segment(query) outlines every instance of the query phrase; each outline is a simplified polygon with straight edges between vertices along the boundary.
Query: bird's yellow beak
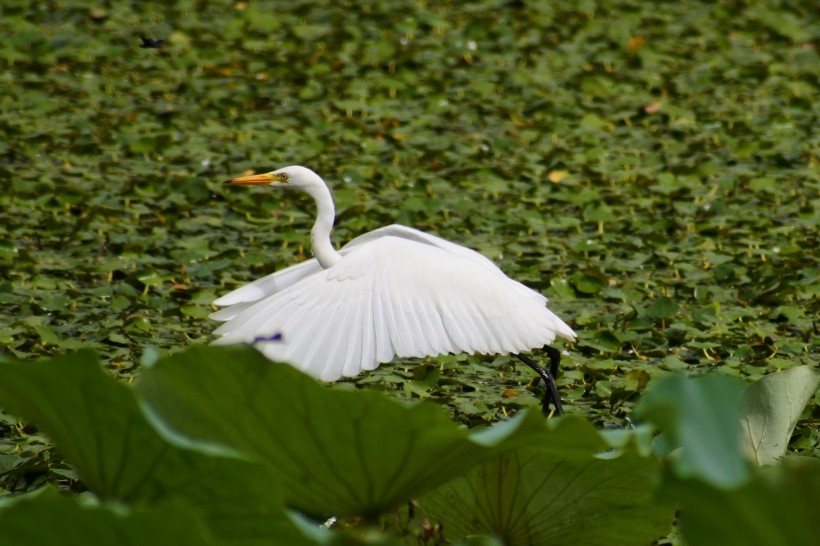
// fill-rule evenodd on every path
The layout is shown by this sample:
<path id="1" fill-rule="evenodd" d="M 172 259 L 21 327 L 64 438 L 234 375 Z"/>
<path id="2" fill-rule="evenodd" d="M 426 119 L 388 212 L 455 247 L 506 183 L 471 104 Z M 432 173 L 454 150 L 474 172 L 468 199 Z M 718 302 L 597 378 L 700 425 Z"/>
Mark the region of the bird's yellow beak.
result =
<path id="1" fill-rule="evenodd" d="M 229 183 L 233 185 L 268 185 L 283 181 L 280 175 L 271 173 L 265 173 L 261 174 L 256 174 L 247 176 L 243 176 L 231 179 Z"/>

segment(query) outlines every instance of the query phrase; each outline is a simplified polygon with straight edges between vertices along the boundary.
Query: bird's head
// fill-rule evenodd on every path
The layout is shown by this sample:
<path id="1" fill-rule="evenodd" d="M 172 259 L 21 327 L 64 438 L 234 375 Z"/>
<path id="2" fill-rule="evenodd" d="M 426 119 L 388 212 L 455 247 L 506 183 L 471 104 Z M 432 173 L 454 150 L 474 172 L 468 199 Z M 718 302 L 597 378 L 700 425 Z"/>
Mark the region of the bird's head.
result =
<path id="1" fill-rule="evenodd" d="M 310 169 L 300 166 L 289 166 L 268 173 L 256 174 L 248 176 L 237 177 L 229 181 L 232 185 L 268 185 L 276 187 L 299 189 L 303 191 L 310 192 L 312 188 L 325 186 L 324 181 L 314 172 Z"/>

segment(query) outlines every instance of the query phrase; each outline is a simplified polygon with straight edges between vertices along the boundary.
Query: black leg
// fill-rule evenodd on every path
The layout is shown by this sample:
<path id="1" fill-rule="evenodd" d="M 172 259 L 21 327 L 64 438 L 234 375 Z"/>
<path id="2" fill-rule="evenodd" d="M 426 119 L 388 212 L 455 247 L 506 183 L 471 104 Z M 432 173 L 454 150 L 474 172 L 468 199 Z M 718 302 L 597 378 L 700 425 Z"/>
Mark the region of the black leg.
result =
<path id="1" fill-rule="evenodd" d="M 513 355 L 536 372 L 543 380 L 545 384 L 546 390 L 542 403 L 542 410 L 545 415 L 549 415 L 549 408 L 551 403 L 554 405 L 556 414 L 560 415 L 563 413 L 563 409 L 554 379 L 557 372 L 560 361 L 560 351 L 551 347 L 545 345 L 544 349 L 550 357 L 551 365 L 550 372 L 536 364 L 533 360 L 526 356 L 518 354 Z"/>
<path id="2" fill-rule="evenodd" d="M 548 345 L 542 347 L 543 352 L 544 350 L 550 359 L 551 366 L 550 367 L 550 372 L 553 378 L 557 377 L 557 373 L 558 371 L 561 358 L 561 354 L 559 350 L 555 348 Z"/>

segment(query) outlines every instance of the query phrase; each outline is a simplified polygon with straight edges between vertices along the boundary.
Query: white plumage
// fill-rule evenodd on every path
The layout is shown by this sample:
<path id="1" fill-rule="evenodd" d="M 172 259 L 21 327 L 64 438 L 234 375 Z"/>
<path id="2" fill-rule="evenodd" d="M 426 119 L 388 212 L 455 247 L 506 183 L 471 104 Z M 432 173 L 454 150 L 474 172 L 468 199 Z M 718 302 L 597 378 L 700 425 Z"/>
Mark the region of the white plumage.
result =
<path id="1" fill-rule="evenodd" d="M 260 279 L 215 300 L 215 305 L 225 307 L 210 316 L 225 323 L 216 330 L 218 344 L 253 343 L 270 359 L 286 362 L 315 377 L 329 382 L 344 376 L 353 376 L 399 357 L 420 357 L 451 353 L 518 354 L 552 343 L 557 336 L 571 341 L 575 339 L 574 331 L 546 307 L 547 298 L 506 276 L 498 267 L 480 253 L 411 228 L 393 224 L 355 238 L 337 253 L 329 241 L 335 212 L 329 190 L 321 178 L 308 168 L 291 166 L 266 174 L 241 177 L 230 181 L 235 184 L 269 185 L 299 189 L 313 195 L 318 207 L 317 221 L 310 235 L 315 257 Z M 257 341 L 281 333 L 281 341 Z"/>

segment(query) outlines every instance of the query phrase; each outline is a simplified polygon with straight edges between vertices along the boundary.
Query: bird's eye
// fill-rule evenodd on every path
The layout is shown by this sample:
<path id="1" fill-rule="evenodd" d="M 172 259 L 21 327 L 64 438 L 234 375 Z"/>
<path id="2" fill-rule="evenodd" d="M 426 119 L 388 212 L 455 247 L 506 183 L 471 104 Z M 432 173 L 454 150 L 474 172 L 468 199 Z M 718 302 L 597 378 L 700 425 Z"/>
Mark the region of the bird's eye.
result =
<path id="1" fill-rule="evenodd" d="M 290 176 L 286 173 L 280 173 L 279 176 L 280 181 L 285 182 L 286 182 L 289 180 Z"/>

